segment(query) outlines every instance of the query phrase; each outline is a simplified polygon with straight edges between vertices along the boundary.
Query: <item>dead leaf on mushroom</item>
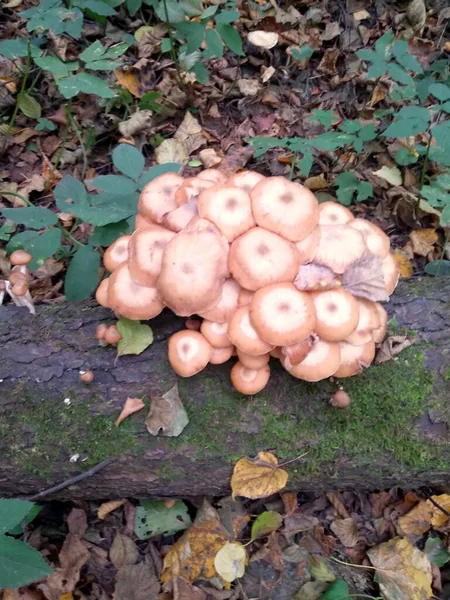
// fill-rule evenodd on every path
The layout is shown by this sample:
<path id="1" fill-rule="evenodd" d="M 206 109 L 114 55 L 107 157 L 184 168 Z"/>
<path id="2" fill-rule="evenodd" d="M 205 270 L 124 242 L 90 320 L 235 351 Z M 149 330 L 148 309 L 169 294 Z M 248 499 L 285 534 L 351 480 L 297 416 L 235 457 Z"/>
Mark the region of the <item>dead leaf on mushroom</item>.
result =
<path id="1" fill-rule="evenodd" d="M 381 364 L 390 360 L 391 360 L 403 350 L 409 347 L 415 342 L 415 338 L 410 337 L 406 336 L 390 336 L 383 342 L 376 355 L 374 360 L 375 364 Z"/>
<path id="2" fill-rule="evenodd" d="M 354 295 L 362 297 L 372 301 L 384 302 L 390 300 L 386 292 L 386 287 L 382 270 L 381 260 L 378 255 L 367 253 L 358 261 L 348 268 L 342 277 L 342 287 Z"/>
<path id="3" fill-rule="evenodd" d="M 149 414 L 145 422 L 148 431 L 153 435 L 161 435 L 169 437 L 175 437 L 180 435 L 189 422 L 189 418 L 180 398 L 177 383 L 172 388 L 161 397 L 157 396 L 151 397 L 151 405 Z"/>
<path id="4" fill-rule="evenodd" d="M 145 405 L 142 399 L 128 397 L 120 414 L 115 423 L 115 426 L 118 427 L 123 420 L 132 414 L 142 409 Z"/>
<path id="5" fill-rule="evenodd" d="M 252 499 L 263 498 L 267 497 L 281 490 L 286 485 L 288 478 L 288 473 L 279 467 L 277 458 L 273 454 L 266 452 L 259 452 L 257 458 L 253 459 L 249 459 L 245 457 L 239 460 L 234 467 L 231 483 L 233 497 L 242 496 Z"/>

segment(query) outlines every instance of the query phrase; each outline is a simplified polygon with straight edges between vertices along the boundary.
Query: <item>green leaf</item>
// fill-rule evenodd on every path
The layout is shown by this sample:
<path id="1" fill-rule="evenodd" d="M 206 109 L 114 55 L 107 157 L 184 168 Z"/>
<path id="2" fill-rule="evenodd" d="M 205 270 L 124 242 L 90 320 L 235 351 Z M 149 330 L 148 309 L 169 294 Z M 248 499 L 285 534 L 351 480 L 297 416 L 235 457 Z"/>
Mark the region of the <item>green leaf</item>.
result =
<path id="1" fill-rule="evenodd" d="M 66 298 L 69 302 L 82 300 L 88 298 L 96 288 L 99 280 L 100 256 L 91 246 L 82 246 L 74 255 L 70 263 L 66 274 L 64 290 Z"/>
<path id="2" fill-rule="evenodd" d="M 133 180 L 128 177 L 117 175 L 103 175 L 90 180 L 89 179 L 89 184 L 93 187 L 112 194 L 128 194 L 133 193 L 136 189 L 136 185 Z"/>
<path id="3" fill-rule="evenodd" d="M 351 203 L 354 194 L 358 186 L 358 180 L 357 176 L 353 173 L 347 172 L 339 174 L 334 183 L 334 184 L 338 189 L 337 193 L 337 197 L 343 205 L 349 206 Z"/>
<path id="4" fill-rule="evenodd" d="M 310 146 L 320 150 L 329 151 L 333 151 L 346 145 L 350 143 L 355 139 L 354 135 L 338 132 L 331 131 L 320 135 L 307 141 Z"/>
<path id="5" fill-rule="evenodd" d="M 111 6 L 107 3 L 101 0 L 74 0 L 73 5 L 83 9 L 90 11 L 96 15 L 103 16 L 114 16 L 116 13 Z"/>
<path id="6" fill-rule="evenodd" d="M 395 156 L 395 160 L 400 166 L 405 166 L 416 163 L 419 158 L 413 154 L 409 149 L 405 148 L 401 148 L 396 152 Z"/>
<path id="7" fill-rule="evenodd" d="M 363 142 L 370 141 L 376 139 L 377 135 L 376 127 L 374 123 L 369 123 L 361 128 L 361 129 L 358 133 L 358 138 L 360 138 Z"/>
<path id="8" fill-rule="evenodd" d="M 108 247 L 117 239 L 121 236 L 130 233 L 130 228 L 128 222 L 125 220 L 112 223 L 104 226 L 96 227 L 89 239 L 89 244 L 92 246 L 97 246 Z"/>
<path id="9" fill-rule="evenodd" d="M 181 500 L 177 500 L 174 505 L 168 508 L 162 500 L 141 500 L 140 505 L 136 508 L 134 528 L 134 532 L 138 539 L 148 539 L 162 534 L 167 535 L 172 535 L 179 531 L 186 529 L 191 525 L 191 520 L 189 516 L 187 507 Z"/>
<path id="10" fill-rule="evenodd" d="M 85 64 L 86 69 L 97 71 L 104 71 L 113 70 L 121 66 L 124 63 L 121 61 L 105 59 L 95 61 L 91 62 Z"/>
<path id="11" fill-rule="evenodd" d="M 416 57 L 411 54 L 407 53 L 400 56 L 396 56 L 396 61 L 403 67 L 413 72 L 418 74 L 422 74 L 423 70 L 419 62 Z"/>
<path id="12" fill-rule="evenodd" d="M 7 534 L 15 536 L 22 535 L 24 531 L 24 527 L 33 521 L 36 517 L 42 510 L 43 506 L 38 505 L 34 503 L 30 510 L 21 522 L 7 532 L 9 533 Z"/>
<path id="13" fill-rule="evenodd" d="M 177 23 L 175 26 L 177 33 L 182 35 L 187 41 L 186 52 L 187 54 L 191 54 L 201 47 L 202 43 L 204 39 L 206 27 L 206 23 L 202 22 L 198 23 L 194 21 L 186 21 L 188 22 Z"/>
<path id="14" fill-rule="evenodd" d="M 204 58 L 208 59 L 214 57 L 221 58 L 223 55 L 223 44 L 220 37 L 215 30 L 211 29 L 207 29 L 205 33 L 205 39 L 207 47 L 204 53 Z M 210 8 L 217 8 L 217 6 L 214 6 Z"/>
<path id="15" fill-rule="evenodd" d="M 195 74 L 196 78 L 196 79 L 200 84 L 204 85 L 208 82 L 209 78 L 209 72 L 207 68 L 204 64 L 199 61 L 194 65 L 193 70 Z"/>
<path id="16" fill-rule="evenodd" d="M 419 97 L 420 102 L 425 102 L 430 93 L 429 89 L 430 89 L 431 85 L 435 83 L 434 76 L 429 75 L 420 80 L 417 84 L 417 88 L 416 88 L 418 99 Z"/>
<path id="17" fill-rule="evenodd" d="M 147 171 L 142 174 L 138 181 L 138 189 L 141 190 L 148 183 L 152 181 L 157 177 L 162 174 L 171 172 L 174 173 L 178 173 L 182 167 L 182 163 L 166 163 L 152 167 Z"/>
<path id="18" fill-rule="evenodd" d="M 145 161 L 143 154 L 135 147 L 128 144 L 119 144 L 114 150 L 112 154 L 113 163 L 116 168 L 126 176 L 134 180 L 137 179 L 144 169 Z"/>
<path id="19" fill-rule="evenodd" d="M 221 10 L 215 17 L 215 22 L 218 24 L 229 24 L 235 21 L 240 18 L 241 14 L 238 10 Z"/>
<path id="20" fill-rule="evenodd" d="M 407 119 L 412 118 L 418 118 L 426 121 L 430 121 L 431 116 L 429 110 L 426 108 L 418 106 L 406 106 L 401 109 L 396 115 L 397 118 L 403 118 Z"/>
<path id="21" fill-rule="evenodd" d="M 79 54 L 79 59 L 86 63 L 101 59 L 104 55 L 106 50 L 104 46 L 97 40 L 86 48 L 84 51 Z"/>
<path id="22" fill-rule="evenodd" d="M 405 138 L 426 131 L 429 122 L 421 118 L 413 117 L 406 119 L 401 119 L 391 124 L 385 131 L 380 134 L 384 137 L 401 138 Z"/>
<path id="23" fill-rule="evenodd" d="M 361 122 L 357 120 L 345 120 L 339 125 L 339 129 L 347 133 L 356 133 L 361 130 L 362 126 Z"/>
<path id="24" fill-rule="evenodd" d="M 439 568 L 443 567 L 450 559 L 450 553 L 446 549 L 443 544 L 440 538 L 436 537 L 431 537 L 427 539 L 425 544 L 424 551 L 428 558 L 430 562 L 434 564 Z"/>
<path id="25" fill-rule="evenodd" d="M 266 511 L 259 515 L 252 525 L 251 534 L 251 541 L 267 536 L 271 533 L 277 530 L 282 524 L 283 518 L 278 512 L 270 510 L 272 511 Z"/>
<path id="26" fill-rule="evenodd" d="M 440 223 L 441 227 L 447 228 L 450 227 L 450 203 L 448 203 L 444 208 L 441 214 L 440 219 Z"/>
<path id="27" fill-rule="evenodd" d="M 177 0 L 161 0 L 155 7 L 155 11 L 158 17 L 161 21 L 170 23 L 172 24 L 184 21 L 185 14 L 182 7 Z"/>
<path id="28" fill-rule="evenodd" d="M 46 260 L 60 249 L 61 243 L 61 231 L 56 228 L 52 228 L 45 231 L 41 234 L 35 231 L 25 231 L 14 236 L 7 246 L 7 251 L 11 252 L 17 249 L 25 249 L 34 257 L 28 266 L 32 272 L 43 265 Z"/>
<path id="29" fill-rule="evenodd" d="M 343 579 L 339 579 L 333 582 L 321 596 L 319 600 L 352 600 L 347 583 Z"/>
<path id="30" fill-rule="evenodd" d="M 171 38 L 163 38 L 161 41 L 161 51 L 164 52 L 170 52 L 172 49 L 172 43 L 170 39 Z"/>
<path id="31" fill-rule="evenodd" d="M 446 101 L 441 105 L 441 109 L 445 111 L 446 113 L 450 113 L 450 101 Z"/>
<path id="32" fill-rule="evenodd" d="M 450 121 L 444 121 L 444 122 L 432 128 L 431 132 L 437 143 L 445 152 L 450 152 Z"/>
<path id="33" fill-rule="evenodd" d="M 358 184 L 357 191 L 357 198 L 356 198 L 358 202 L 362 202 L 373 195 L 373 188 L 371 183 L 369 182 L 363 181 Z"/>
<path id="34" fill-rule="evenodd" d="M 332 109 L 326 110 L 316 109 L 311 112 L 310 119 L 312 121 L 317 121 L 324 125 L 327 130 L 332 126 L 333 121 L 336 117 Z"/>
<path id="35" fill-rule="evenodd" d="M 128 12 L 132 17 L 136 15 L 139 11 L 142 5 L 142 0 L 126 0 L 126 4 Z"/>
<path id="36" fill-rule="evenodd" d="M 450 99 L 450 89 L 448 86 L 441 83 L 434 83 L 429 86 L 429 92 L 436 98 L 441 101 L 445 101 Z"/>
<path id="37" fill-rule="evenodd" d="M 207 7 L 202 14 L 201 17 L 202 20 L 208 19 L 215 15 L 219 7 L 218 5 L 212 5 L 208 7 Z"/>
<path id="38" fill-rule="evenodd" d="M 314 51 L 314 49 L 310 46 L 306 44 L 298 48 L 291 48 L 290 53 L 291 51 L 291 54 L 295 60 L 304 60 L 309 58 L 313 55 Z"/>
<path id="39" fill-rule="evenodd" d="M 444 206 L 450 202 L 450 194 L 447 193 L 438 186 L 436 185 L 422 186 L 420 191 L 420 195 L 428 201 L 432 207 L 436 208 L 440 208 Z"/>
<path id="40" fill-rule="evenodd" d="M 18 58 L 27 56 L 28 52 L 28 43 L 26 39 L 11 39 L 9 40 L 0 41 L 0 55 L 1 55 L 11 60 L 14 60 Z"/>
<path id="41" fill-rule="evenodd" d="M 35 119 L 39 118 L 41 115 L 41 107 L 38 101 L 34 98 L 28 94 L 23 94 L 18 100 L 18 106 L 25 116 Z"/>
<path id="42" fill-rule="evenodd" d="M 216 27 L 217 32 L 220 36 L 228 48 L 238 56 L 245 56 L 243 50 L 241 37 L 237 31 L 232 25 L 228 24 L 218 23 Z"/>
<path id="43" fill-rule="evenodd" d="M 39 552 L 22 542 L 6 536 L 0 536 L 0 589 L 7 588 L 16 588 L 27 585 L 52 573 L 52 569 L 42 557 Z"/>
<path id="44" fill-rule="evenodd" d="M 70 175 L 66 175 L 59 181 L 54 190 L 54 197 L 57 208 L 62 212 L 69 213 L 73 212 L 72 208 L 86 201 L 87 195 L 86 188 L 81 182 Z"/>
<path id="45" fill-rule="evenodd" d="M 362 140 L 358 137 L 354 139 L 353 145 L 354 149 L 358 154 L 362 152 L 364 144 L 363 140 Z"/>
<path id="46" fill-rule="evenodd" d="M 56 129 L 56 125 L 51 121 L 48 119 L 44 118 L 40 118 L 36 120 L 38 120 L 38 124 L 35 128 L 36 131 L 45 131 L 43 130 L 53 131 Z"/>
<path id="47" fill-rule="evenodd" d="M 376 52 L 381 58 L 385 59 L 389 59 L 391 55 L 391 52 L 395 37 L 393 30 L 389 30 L 375 42 L 375 48 Z"/>
<path id="48" fill-rule="evenodd" d="M 57 57 L 49 56 L 42 57 L 35 57 L 34 60 L 35 64 L 44 70 L 48 71 L 54 75 L 60 76 L 64 77 L 70 75 L 71 72 L 76 70 L 80 67 L 78 61 L 68 62 L 64 62 Z"/>
<path id="49" fill-rule="evenodd" d="M 87 201 L 85 205 L 81 205 L 72 211 L 79 217 L 79 218 L 95 226 L 102 226 L 124 220 L 137 213 L 137 206 L 139 194 L 135 192 L 131 194 L 123 195 L 112 194 L 108 192 L 105 192 L 89 198 L 91 204 Z"/>
<path id="50" fill-rule="evenodd" d="M 116 97 L 116 93 L 110 89 L 104 80 L 96 76 L 84 72 L 80 72 L 75 75 L 61 79 L 58 83 L 59 90 L 64 97 L 68 99 L 73 97 L 80 92 L 97 95 L 103 98 L 111 98 Z"/>
<path id="51" fill-rule="evenodd" d="M 388 71 L 393 80 L 399 83 L 406 85 L 413 85 L 414 81 L 407 71 L 406 71 L 396 63 L 388 63 Z"/>
<path id="52" fill-rule="evenodd" d="M 40 230 L 53 225 L 57 224 L 58 220 L 57 216 L 53 212 L 46 208 L 40 207 L 26 207 L 22 208 L 9 208 L 0 210 L 4 217 L 9 219 L 14 222 L 25 226 L 31 229 Z"/>
<path id="53" fill-rule="evenodd" d="M 305 150 L 303 153 L 303 157 L 296 162 L 301 172 L 304 177 L 308 177 L 310 173 L 313 163 L 313 156 L 311 150 Z"/>
<path id="54" fill-rule="evenodd" d="M 22 522 L 29 513 L 34 504 L 31 502 L 13 499 L 0 499 L 0 534 L 6 533 Z"/>
<path id="55" fill-rule="evenodd" d="M 203 5 L 202 0 L 179 0 L 180 5 L 184 11 L 185 15 L 189 17 L 195 17 L 200 16 L 203 12 Z"/>
<path id="56" fill-rule="evenodd" d="M 367 76 L 370 79 L 376 79 L 384 75 L 387 69 L 387 62 L 374 52 L 369 50 L 359 50 L 356 54 L 361 59 L 371 63 L 368 69 Z"/>
<path id="57" fill-rule="evenodd" d="M 140 354 L 153 343 L 153 334 L 152 330 L 148 325 L 142 324 L 138 321 L 131 320 L 124 317 L 121 317 L 117 323 L 117 327 L 123 338 L 119 342 L 117 348 L 117 355 L 119 356 L 131 354 L 138 355 Z"/>
<path id="58" fill-rule="evenodd" d="M 436 260 L 426 264 L 424 269 L 427 274 L 435 277 L 440 276 L 450 276 L 450 260 Z"/>

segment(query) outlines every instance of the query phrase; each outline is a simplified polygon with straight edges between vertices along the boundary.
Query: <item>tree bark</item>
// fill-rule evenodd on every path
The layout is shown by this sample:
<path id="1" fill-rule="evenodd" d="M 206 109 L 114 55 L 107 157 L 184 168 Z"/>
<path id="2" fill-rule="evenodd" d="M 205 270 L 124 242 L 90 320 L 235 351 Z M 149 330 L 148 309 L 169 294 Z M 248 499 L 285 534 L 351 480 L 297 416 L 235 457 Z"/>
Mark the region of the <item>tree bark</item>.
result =
<path id="1" fill-rule="evenodd" d="M 383 488 L 390 486 L 446 485 L 448 477 L 448 419 L 450 415 L 450 283 L 447 279 L 413 279 L 400 285 L 388 306 L 395 331 L 415 330 L 416 342 L 392 362 L 370 368 L 362 375 L 346 380 L 306 384 L 295 379 L 274 363 L 268 388 L 250 399 L 234 391 L 229 380 L 230 362 L 220 366 L 210 366 L 192 379 L 181 380 L 171 370 L 167 360 L 167 338 L 185 323 L 167 311 L 151 322 L 155 341 L 142 355 L 115 357 L 115 349 L 100 347 L 93 335 L 98 323 L 112 320 L 112 314 L 91 302 L 38 307 L 35 317 L 20 308 L 9 306 L 0 308 L 0 496 L 30 495 L 82 472 L 109 457 L 109 464 L 89 478 L 52 494 L 52 498 L 99 498 L 227 495 L 233 463 L 241 456 L 269 449 L 283 462 L 307 454 L 290 463 L 288 489 L 319 492 L 325 489 Z M 144 423 L 151 397 L 167 392 L 178 380 L 181 397 L 191 422 L 177 439 L 149 435 Z M 143 397 L 147 407 L 115 428 L 114 423 L 127 397 Z M 328 401 L 341 383 L 353 399 L 349 409 L 330 408 Z M 86 385 L 79 382 L 79 371 L 90 369 L 96 374 L 92 384 Z"/>

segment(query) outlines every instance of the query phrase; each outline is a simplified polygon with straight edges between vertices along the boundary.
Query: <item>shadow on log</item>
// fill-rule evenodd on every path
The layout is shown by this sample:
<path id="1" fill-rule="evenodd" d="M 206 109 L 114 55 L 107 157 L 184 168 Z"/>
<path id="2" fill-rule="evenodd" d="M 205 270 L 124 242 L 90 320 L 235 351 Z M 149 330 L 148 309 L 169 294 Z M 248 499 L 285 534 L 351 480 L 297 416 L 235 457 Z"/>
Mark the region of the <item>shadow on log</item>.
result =
<path id="1" fill-rule="evenodd" d="M 180 380 L 171 370 L 167 360 L 167 337 L 184 326 L 184 321 L 167 312 L 151 322 L 155 337 L 153 345 L 139 356 L 126 356 L 116 359 L 114 349 L 100 347 L 94 338 L 96 325 L 111 319 L 111 313 L 90 302 L 38 307 L 35 318 L 21 309 L 9 306 L 0 308 L 0 496 L 30 495 L 88 469 L 109 456 L 112 461 L 98 473 L 51 496 L 61 498 L 117 498 L 121 497 L 227 495 L 233 463 L 242 455 L 254 455 L 260 450 L 271 450 L 283 461 L 308 453 L 288 466 L 290 489 L 313 491 L 336 488 L 382 488 L 392 486 L 446 485 L 448 478 L 450 403 L 450 281 L 429 279 L 402 282 L 388 306 L 391 317 L 391 330 L 400 333 L 411 329 L 418 333 L 415 345 L 401 353 L 397 360 L 371 368 L 358 377 L 340 381 L 353 400 L 350 409 L 342 410 L 330 407 L 328 401 L 339 385 L 335 380 L 312 385 L 294 379 L 273 361 L 270 384 L 255 397 L 243 397 L 232 388 L 229 378 L 230 364 L 210 366 L 192 379 Z M 145 428 L 146 409 L 129 418 L 117 430 L 113 425 L 127 396 L 146 399 L 168 391 L 178 379 L 181 397 L 191 420 L 179 438 L 152 437 Z M 90 369 L 96 374 L 93 384 L 85 385 L 79 382 L 79 371 Z"/>

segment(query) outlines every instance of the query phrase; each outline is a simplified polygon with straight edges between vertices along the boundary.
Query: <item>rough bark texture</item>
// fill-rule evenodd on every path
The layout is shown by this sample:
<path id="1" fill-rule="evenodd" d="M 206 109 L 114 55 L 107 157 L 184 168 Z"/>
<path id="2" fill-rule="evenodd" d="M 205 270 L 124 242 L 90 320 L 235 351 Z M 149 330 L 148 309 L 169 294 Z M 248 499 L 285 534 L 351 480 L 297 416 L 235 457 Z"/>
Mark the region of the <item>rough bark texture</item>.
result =
<path id="1" fill-rule="evenodd" d="M 56 497 L 114 498 L 119 497 L 221 495 L 228 493 L 232 464 L 238 457 L 270 449 L 284 460 L 308 453 L 305 457 L 288 465 L 290 489 L 317 491 L 333 488 L 435 485 L 447 483 L 448 433 L 450 374 L 450 283 L 446 280 L 425 279 L 402 283 L 389 305 L 395 330 L 417 330 L 417 342 L 394 362 L 369 368 L 363 375 L 342 382 L 353 400 L 347 411 L 330 408 L 328 402 L 338 383 L 303 384 L 274 364 L 269 386 L 254 398 L 245 398 L 233 390 L 229 381 L 230 364 L 211 366 L 191 380 L 179 380 L 180 394 L 191 421 L 179 438 L 152 437 L 146 430 L 144 422 L 148 409 L 131 417 L 116 430 L 113 424 L 127 396 L 149 398 L 167 391 L 178 381 L 167 362 L 167 338 L 184 324 L 168 312 L 151 322 L 155 337 L 153 345 L 139 356 L 115 357 L 115 349 L 100 347 L 94 338 L 95 326 L 112 318 L 110 313 L 91 302 L 39 307 L 35 318 L 12 306 L 0 308 L 0 496 L 31 494 L 86 470 L 110 455 L 111 463 L 94 476 L 59 492 Z M 89 386 L 79 383 L 79 370 L 93 369 L 96 380 Z M 79 454 L 77 462 L 69 460 Z"/>

